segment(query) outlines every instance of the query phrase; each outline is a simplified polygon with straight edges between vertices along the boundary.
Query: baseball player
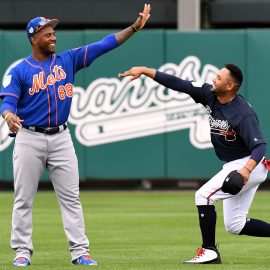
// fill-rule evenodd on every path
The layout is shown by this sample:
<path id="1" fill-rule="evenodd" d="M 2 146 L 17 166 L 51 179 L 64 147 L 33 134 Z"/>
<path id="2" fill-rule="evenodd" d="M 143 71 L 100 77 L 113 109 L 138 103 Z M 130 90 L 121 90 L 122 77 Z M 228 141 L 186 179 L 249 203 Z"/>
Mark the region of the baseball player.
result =
<path id="1" fill-rule="evenodd" d="M 6 121 L 10 131 L 16 134 L 13 156 L 14 184 L 14 204 L 12 218 L 11 246 L 15 251 L 14 266 L 29 266 L 33 252 L 32 237 L 32 207 L 35 194 L 37 190 L 40 177 L 44 169 L 47 168 L 60 205 L 64 227 L 68 242 L 73 264 L 94 265 L 98 263 L 89 256 L 89 241 L 85 234 L 83 212 L 79 197 L 79 180 L 78 163 L 73 144 L 67 124 L 73 93 L 73 85 L 75 73 L 81 69 L 87 67 L 98 57 L 122 44 L 136 32 L 142 29 L 150 16 L 150 4 L 145 4 L 143 10 L 133 25 L 117 33 L 109 35 L 100 41 L 78 48 L 65 51 L 60 54 L 55 54 L 56 38 L 54 29 L 58 23 L 59 19 L 47 19 L 43 17 L 36 17 L 29 22 L 26 28 L 27 34 L 32 47 L 32 54 L 26 58 L 11 70 L 4 80 L 0 95 L 3 100 L 1 111 L 3 117 Z"/>
<path id="2" fill-rule="evenodd" d="M 214 204 L 219 200 L 223 200 L 224 223 L 227 231 L 233 234 L 254 236 L 261 237 L 270 237 L 270 224 L 264 222 L 256 219 L 247 218 L 248 211 L 250 207 L 257 189 L 261 183 L 265 181 L 267 174 L 266 166 L 262 163 L 266 150 L 266 144 L 255 112 L 247 101 L 238 92 L 243 80 L 243 76 L 241 70 L 236 66 L 232 64 L 227 64 L 224 68 L 220 69 L 216 76 L 212 79 L 213 85 L 206 83 L 200 85 L 195 82 L 180 79 L 174 76 L 145 67 L 135 67 L 119 75 L 119 77 L 131 76 L 130 80 L 134 80 L 143 74 L 153 79 L 168 88 L 190 95 L 196 103 L 200 103 L 206 107 L 209 115 L 209 122 L 211 133 L 211 140 L 218 158 L 226 163 L 221 170 L 196 192 L 195 197 L 195 202 L 198 209 L 199 220 L 202 237 L 202 246 L 197 250 L 197 254 L 193 259 L 182 262 L 188 264 L 217 264 L 221 263 L 221 258 L 215 242 L 216 213 Z"/>

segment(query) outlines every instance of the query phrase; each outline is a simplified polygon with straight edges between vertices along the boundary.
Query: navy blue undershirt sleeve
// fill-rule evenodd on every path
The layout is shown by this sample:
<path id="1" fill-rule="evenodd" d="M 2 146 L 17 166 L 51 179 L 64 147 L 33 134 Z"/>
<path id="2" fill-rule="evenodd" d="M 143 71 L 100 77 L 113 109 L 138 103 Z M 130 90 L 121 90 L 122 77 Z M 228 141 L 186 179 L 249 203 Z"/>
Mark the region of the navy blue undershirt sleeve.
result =
<path id="1" fill-rule="evenodd" d="M 192 85 L 191 85 L 190 81 L 184 80 L 177 77 L 163 72 L 157 71 L 156 70 L 156 74 L 154 80 L 170 89 L 183 92 L 189 94 L 190 89 Z"/>
<path id="2" fill-rule="evenodd" d="M 185 93 L 189 95 L 193 98 L 195 102 L 200 103 L 202 103 L 203 95 L 204 91 L 201 90 L 205 86 L 210 89 L 210 85 L 206 84 L 204 84 L 198 87 L 199 86 L 194 86 L 192 82 L 187 80 L 184 80 L 175 76 L 162 72 L 156 70 L 156 74 L 154 80 L 160 84 L 164 86 L 173 90 Z"/>
<path id="3" fill-rule="evenodd" d="M 257 164 L 261 161 L 264 156 L 266 152 L 266 144 L 261 144 L 257 145 L 257 146 L 253 148 L 250 159 L 251 159 L 255 160 Z"/>

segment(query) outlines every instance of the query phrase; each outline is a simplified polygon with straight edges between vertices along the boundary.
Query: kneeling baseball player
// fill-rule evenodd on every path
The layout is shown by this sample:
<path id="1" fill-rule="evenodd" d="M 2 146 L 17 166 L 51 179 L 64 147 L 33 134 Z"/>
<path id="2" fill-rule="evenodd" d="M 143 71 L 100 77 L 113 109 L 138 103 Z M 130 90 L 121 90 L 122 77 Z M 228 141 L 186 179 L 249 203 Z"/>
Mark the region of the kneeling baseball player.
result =
<path id="1" fill-rule="evenodd" d="M 197 250 L 197 254 L 194 258 L 184 261 L 185 264 L 221 264 L 221 257 L 216 245 L 215 235 L 216 223 L 216 218 L 215 203 L 220 200 L 223 200 L 223 204 L 224 222 L 226 230 L 231 234 L 261 237 L 270 237 L 270 224 L 263 221 L 247 217 L 248 212 L 256 192 L 260 184 L 266 180 L 267 174 L 267 162 L 264 158 L 266 151 L 266 144 L 255 112 L 248 102 L 238 92 L 243 80 L 243 76 L 241 71 L 235 64 L 227 64 L 224 68 L 220 69 L 216 76 L 212 79 L 213 84 L 206 83 L 199 85 L 191 81 L 183 80 L 177 77 L 145 67 L 134 67 L 127 71 L 119 75 L 119 77 L 131 76 L 130 80 L 136 79 L 143 74 L 170 89 L 188 94 L 193 98 L 196 103 L 200 103 L 205 106 L 208 112 L 211 136 L 211 140 L 218 158 L 225 162 L 224 167 L 195 193 L 195 202 L 198 209 L 199 221 L 202 237 L 202 246 Z"/>

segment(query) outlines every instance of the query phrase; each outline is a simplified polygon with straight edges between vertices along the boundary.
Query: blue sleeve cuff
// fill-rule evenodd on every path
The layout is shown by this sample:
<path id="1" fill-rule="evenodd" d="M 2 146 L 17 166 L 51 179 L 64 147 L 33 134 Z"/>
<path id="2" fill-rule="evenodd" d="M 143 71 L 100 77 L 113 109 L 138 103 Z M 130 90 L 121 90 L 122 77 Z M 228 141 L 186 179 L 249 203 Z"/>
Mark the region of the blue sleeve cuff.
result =
<path id="1" fill-rule="evenodd" d="M 16 112 L 17 105 L 18 99 L 12 96 L 4 96 L 4 97 L 1 107 L 1 114 L 6 110 L 8 110 L 15 114 Z"/>

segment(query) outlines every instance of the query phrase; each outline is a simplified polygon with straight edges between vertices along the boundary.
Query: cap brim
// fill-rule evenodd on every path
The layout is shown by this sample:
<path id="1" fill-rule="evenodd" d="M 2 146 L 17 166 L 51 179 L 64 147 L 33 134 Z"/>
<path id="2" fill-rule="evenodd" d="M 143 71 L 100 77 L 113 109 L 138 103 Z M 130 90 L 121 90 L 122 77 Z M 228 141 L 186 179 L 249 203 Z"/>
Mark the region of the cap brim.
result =
<path id="1" fill-rule="evenodd" d="M 58 24 L 59 23 L 59 19 L 51 19 L 49 20 L 43 25 L 39 28 L 37 30 L 35 33 L 39 32 L 40 30 L 47 26 L 52 26 L 50 27 L 55 28 Z"/>
<path id="2" fill-rule="evenodd" d="M 45 25 L 49 25 L 54 28 L 58 25 L 59 21 L 59 19 L 52 19 L 48 21 Z"/>

